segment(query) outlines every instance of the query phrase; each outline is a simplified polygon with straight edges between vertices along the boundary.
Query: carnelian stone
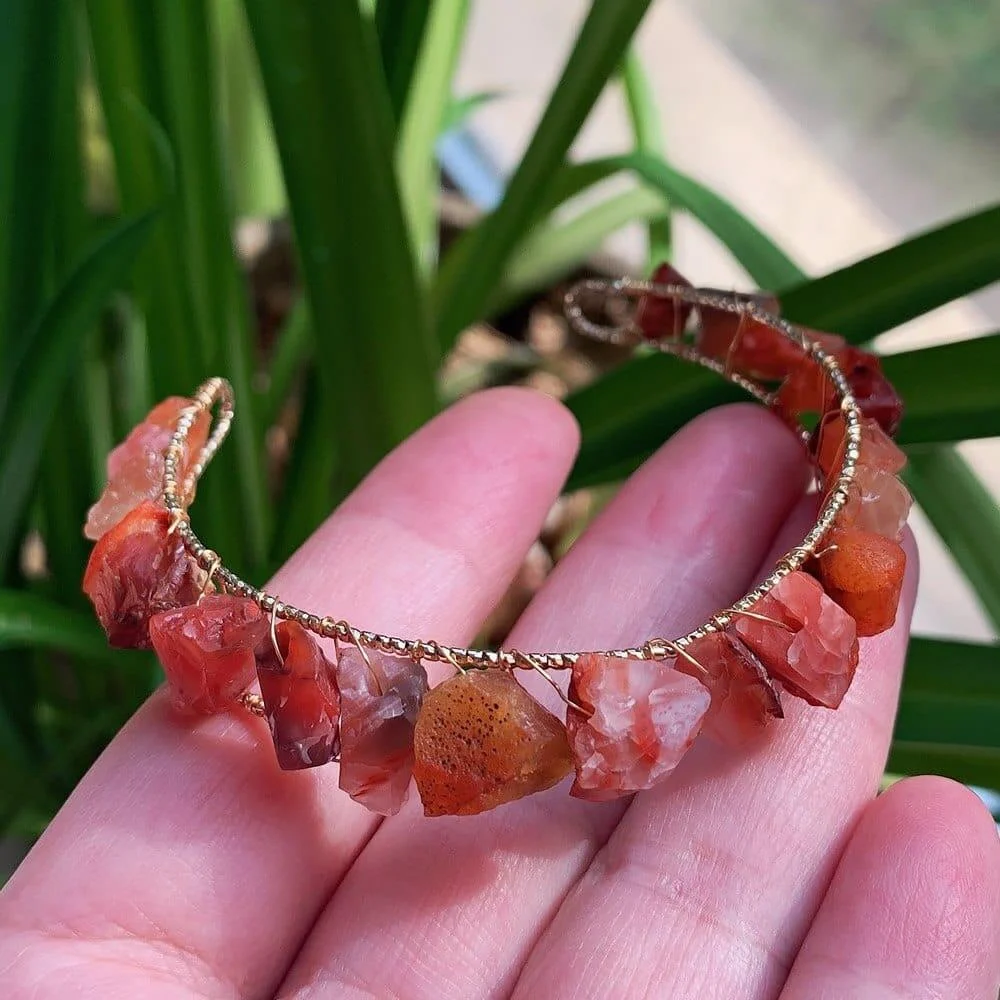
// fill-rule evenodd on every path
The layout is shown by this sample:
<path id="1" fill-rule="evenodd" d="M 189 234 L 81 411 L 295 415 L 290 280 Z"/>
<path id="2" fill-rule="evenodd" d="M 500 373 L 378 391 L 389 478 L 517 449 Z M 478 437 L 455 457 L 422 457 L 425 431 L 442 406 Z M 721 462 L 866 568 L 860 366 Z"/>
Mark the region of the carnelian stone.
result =
<path id="1" fill-rule="evenodd" d="M 862 419 L 859 466 L 882 471 L 894 475 L 902 471 L 907 462 L 906 455 L 873 418 Z M 822 473 L 831 480 L 838 478 L 842 463 L 846 441 L 846 426 L 842 413 L 838 411 L 827 414 L 814 431 L 813 446 L 817 464 Z"/>
<path id="2" fill-rule="evenodd" d="M 112 646 L 149 648 L 149 620 L 156 613 L 192 603 L 199 596 L 194 566 L 178 537 L 169 534 L 170 518 L 165 508 L 147 499 L 126 515 L 118 524 L 99 539 L 92 550 L 83 579 L 83 589 L 94 605 L 97 616 Z"/>
<path id="3" fill-rule="evenodd" d="M 860 636 L 874 636 L 889 629 L 895 620 L 906 567 L 906 554 L 898 542 L 876 533 L 849 529 L 831 533 L 827 540 L 828 549 L 818 561 L 819 574 L 828 595 L 854 619 Z"/>
<path id="4" fill-rule="evenodd" d="M 414 776 L 427 816 L 473 815 L 553 786 L 573 768 L 565 729 L 560 721 L 534 700 L 508 672 L 496 670 L 472 670 L 454 677 L 427 693 L 417 719 L 414 736 L 415 759 Z"/>
<path id="5" fill-rule="evenodd" d="M 296 621 L 279 621 L 275 627 L 275 642 L 267 641 L 257 646 L 256 671 L 279 766 L 287 771 L 323 765 L 339 753 L 339 734 L 340 700 L 333 666 L 314 637 Z"/>
<path id="6" fill-rule="evenodd" d="M 696 339 L 696 346 L 701 353 L 725 364 L 730 368 L 747 376 L 769 380 L 782 379 L 806 357 L 802 347 L 774 328 L 749 315 L 735 313 L 702 305 L 700 309 L 701 324 Z"/>
<path id="7" fill-rule="evenodd" d="M 712 697 L 702 682 L 674 668 L 668 661 L 632 660 L 596 655 L 584 655 L 574 665 L 569 698 L 585 711 L 570 707 L 567 714 L 567 727 L 576 767 L 576 778 L 570 794 L 593 801 L 609 800 L 654 786 L 672 771 L 696 738 Z"/>
<path id="8" fill-rule="evenodd" d="M 912 498 L 905 486 L 897 477 L 884 471 L 860 465 L 856 470 L 855 477 L 848 492 L 848 499 L 834 522 L 837 528 L 850 528 L 879 534 L 889 539 L 897 540 L 901 537 L 912 503 Z"/>
<path id="9" fill-rule="evenodd" d="M 857 626 L 849 614 L 827 596 L 819 582 L 805 572 L 797 571 L 784 577 L 753 606 L 753 613 L 771 620 L 737 615 L 732 629 L 760 658 L 770 675 L 779 679 L 789 692 L 813 704 L 833 708 L 839 705 L 850 685 L 858 662 Z"/>
<path id="10" fill-rule="evenodd" d="M 151 618 L 149 625 L 150 639 L 165 672 L 172 702 L 178 710 L 193 714 L 212 714 L 225 710 L 252 684 L 255 674 L 254 650 L 267 634 L 269 624 L 257 605 L 249 599 L 227 594 L 206 595 L 195 604 L 158 613 Z"/>
<path id="11" fill-rule="evenodd" d="M 655 341 L 663 338 L 678 339 L 682 333 L 693 306 L 684 303 L 678 303 L 668 297 L 647 295 L 640 298 L 635 318 L 636 323 L 645 338 Z M 690 282 L 668 263 L 662 263 L 655 270 L 651 279 L 656 284 L 692 287 Z"/>
<path id="12" fill-rule="evenodd" d="M 686 652 L 702 666 L 701 671 L 683 656 L 677 657 L 675 668 L 696 678 L 706 685 L 711 695 L 711 703 L 703 724 L 703 731 L 721 743 L 734 746 L 749 742 L 759 735 L 771 720 L 783 716 L 779 693 L 757 656 L 737 637 L 726 632 L 715 632 L 695 640 L 688 645 Z"/>
<path id="13" fill-rule="evenodd" d="M 804 415 L 810 413 L 818 414 L 821 418 L 833 409 L 839 410 L 839 402 L 835 388 L 825 369 L 809 355 L 795 366 L 779 388 L 775 398 L 775 406 L 779 413 L 793 421 L 801 421 Z"/>
<path id="14" fill-rule="evenodd" d="M 181 397 L 169 397 L 154 408 L 109 455 L 107 461 L 107 483 L 98 501 L 90 508 L 84 531 L 85 537 L 96 541 L 143 500 L 156 500 L 161 494 L 164 469 L 164 456 L 182 410 L 191 404 L 191 400 Z M 207 439 L 211 422 L 208 413 L 201 413 L 188 433 L 187 445 L 180 468 L 181 480 L 186 475 Z"/>
<path id="15" fill-rule="evenodd" d="M 398 812 L 404 802 L 413 770 L 414 752 L 413 747 L 415 722 L 428 687 L 426 673 L 419 663 L 369 650 L 363 655 L 355 646 L 342 649 L 337 665 L 337 677 L 341 700 L 341 724 L 340 787 L 357 801 L 376 813 L 392 815 Z"/>
<path id="16" fill-rule="evenodd" d="M 836 355 L 841 369 L 850 385 L 852 393 L 863 415 L 875 419 L 888 435 L 895 435 L 903 417 L 903 402 L 883 373 L 880 360 L 876 355 L 848 345 Z"/>

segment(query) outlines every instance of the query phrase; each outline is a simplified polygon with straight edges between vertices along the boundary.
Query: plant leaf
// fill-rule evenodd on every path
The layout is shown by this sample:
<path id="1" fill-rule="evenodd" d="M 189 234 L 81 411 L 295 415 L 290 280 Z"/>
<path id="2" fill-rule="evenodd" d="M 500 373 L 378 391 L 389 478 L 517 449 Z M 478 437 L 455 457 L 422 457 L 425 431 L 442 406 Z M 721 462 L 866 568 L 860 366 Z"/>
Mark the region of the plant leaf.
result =
<path id="1" fill-rule="evenodd" d="M 594 0 L 555 90 L 498 208 L 471 231 L 459 253 L 447 255 L 439 272 L 434 301 L 439 343 L 446 351 L 467 323 L 483 316 L 492 292 L 496 274 L 502 273 L 515 249 L 539 217 L 539 209 L 547 187 L 562 165 L 569 147 L 618 63 L 649 5 L 650 0 Z"/>
<path id="2" fill-rule="evenodd" d="M 426 25 L 432 6 L 431 0 L 406 0 L 405 4 L 394 0 L 379 0 L 375 12 L 375 17 L 381 61 L 393 118 L 397 122 L 401 120 L 417 62 Z"/>
<path id="3" fill-rule="evenodd" d="M 18 368 L 9 374 L 0 391 L 0 565 L 5 564 L 17 542 L 16 534 L 29 498 L 53 411 L 52 400 L 59 398 L 80 357 L 85 335 L 114 289 L 127 277 L 134 260 L 150 235 L 154 216 L 149 214 L 119 225 L 90 251 L 72 273 L 39 319 L 29 343 L 34 345 Z"/>
<path id="4" fill-rule="evenodd" d="M 445 133 L 461 126 L 478 110 L 488 104 L 505 96 L 503 91 L 490 90 L 478 92 L 465 96 L 452 98 L 445 109 L 440 131 Z"/>
<path id="5" fill-rule="evenodd" d="M 814 280 L 786 288 L 781 295 L 783 314 L 793 321 L 815 328 L 839 333 L 859 343 L 1000 279 L 1000 206 L 996 206 L 912 238 L 878 254 Z"/>

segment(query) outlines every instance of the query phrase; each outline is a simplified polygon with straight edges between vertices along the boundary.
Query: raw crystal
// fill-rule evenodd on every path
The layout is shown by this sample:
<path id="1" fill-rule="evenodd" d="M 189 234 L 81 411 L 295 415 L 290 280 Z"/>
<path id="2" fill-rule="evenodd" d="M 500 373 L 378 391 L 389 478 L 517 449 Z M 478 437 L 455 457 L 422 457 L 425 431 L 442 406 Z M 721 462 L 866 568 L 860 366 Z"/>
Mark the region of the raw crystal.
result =
<path id="1" fill-rule="evenodd" d="M 636 313 L 636 324 L 647 339 L 656 341 L 663 338 L 676 339 L 682 334 L 692 307 L 684 303 L 677 303 L 670 298 L 649 295 L 641 297 Z M 656 284 L 692 287 L 690 282 L 686 279 L 668 263 L 663 263 L 656 268 L 651 279 Z"/>
<path id="2" fill-rule="evenodd" d="M 905 467 L 907 460 L 903 452 L 874 419 L 867 418 L 862 420 L 859 466 L 875 469 L 892 474 L 897 474 Z M 839 474 L 844 454 L 846 427 L 842 414 L 838 411 L 827 414 L 817 427 L 813 437 L 817 465 L 827 478 L 835 479 Z"/>
<path id="3" fill-rule="evenodd" d="M 328 660 L 316 639 L 297 621 L 280 621 L 274 627 L 274 642 L 269 639 L 257 647 L 257 675 L 279 766 L 286 770 L 296 770 L 325 764 L 336 756 L 339 750 L 338 726 L 340 714 L 340 701 L 333 664 Z"/>
<path id="4" fill-rule="evenodd" d="M 227 594 L 207 595 L 193 605 L 161 612 L 152 617 L 149 624 L 150 637 L 167 679 L 172 702 L 178 710 L 193 714 L 212 714 L 225 710 L 252 684 L 255 676 L 254 649 L 267 637 L 268 623 L 257 605 L 249 599 Z"/>
<path id="5" fill-rule="evenodd" d="M 559 720 L 535 701 L 509 673 L 498 670 L 471 670 L 450 679 L 427 693 L 416 723 L 414 776 L 427 816 L 476 814 L 554 785 L 572 770 L 572 761 L 564 727 Z"/>
<path id="6" fill-rule="evenodd" d="M 704 306 L 700 308 L 701 323 L 696 339 L 696 345 L 700 352 L 725 364 L 731 369 L 748 376 L 768 380 L 781 379 L 801 363 L 805 355 L 802 347 L 774 328 L 751 316 Z"/>
<path id="7" fill-rule="evenodd" d="M 169 397 L 154 408 L 109 455 L 107 461 L 107 483 L 98 501 L 90 508 L 84 531 L 86 538 L 97 540 L 143 500 L 154 500 L 160 497 L 164 471 L 164 455 L 175 429 L 181 411 L 191 404 L 191 400 L 181 397 Z M 207 439 L 211 422 L 208 413 L 201 413 L 192 425 L 180 471 L 183 480 Z"/>
<path id="8" fill-rule="evenodd" d="M 828 549 L 818 561 L 819 574 L 828 595 L 854 619 L 860 636 L 873 636 L 885 631 L 894 624 L 906 568 L 906 554 L 897 542 L 877 533 L 849 529 L 831 533 L 826 542 Z"/>
<path id="9" fill-rule="evenodd" d="M 752 613 L 765 618 L 736 615 L 733 627 L 741 639 L 758 655 L 770 675 L 779 679 L 790 692 L 814 704 L 836 709 L 849 687 L 858 662 L 858 647 L 856 626 L 851 616 L 825 594 L 819 582 L 805 572 L 797 571 L 784 577 L 753 606 Z"/>
<path id="10" fill-rule="evenodd" d="M 712 697 L 704 684 L 664 661 L 624 659 L 590 654 L 581 657 L 574 666 L 569 698 L 585 711 L 570 707 L 567 714 L 567 727 L 576 767 L 576 778 L 570 794 L 593 801 L 608 800 L 649 788 L 668 776 L 697 736 Z"/>
<path id="11" fill-rule="evenodd" d="M 903 414 L 903 402 L 883 373 L 879 358 L 875 355 L 848 345 L 835 356 L 851 388 L 852 393 L 863 415 L 875 419 L 888 435 L 894 435 L 898 430 Z"/>
<path id="12" fill-rule="evenodd" d="M 195 568 L 178 537 L 169 533 L 170 518 L 165 508 L 147 499 L 130 512 L 114 527 L 100 538 L 92 550 L 83 579 L 83 590 L 91 600 L 111 646 L 149 648 L 148 620 L 156 613 L 192 603 L 198 596 Z"/>
<path id="13" fill-rule="evenodd" d="M 354 646 L 343 647 L 338 659 L 337 677 L 341 700 L 341 734 L 340 787 L 357 801 L 376 813 L 391 815 L 398 812 L 405 799 L 413 769 L 414 753 L 414 728 L 421 704 L 428 687 L 426 674 L 421 664 L 412 660 L 390 656 L 366 648 L 364 655 Z"/>
<path id="14" fill-rule="evenodd" d="M 737 637 L 726 632 L 714 632 L 692 641 L 685 651 L 702 666 L 701 671 L 682 655 L 676 658 L 676 668 L 700 680 L 711 692 L 711 704 L 703 724 L 703 731 L 721 743 L 734 746 L 754 740 L 772 719 L 783 717 L 779 693 L 760 661 Z"/>

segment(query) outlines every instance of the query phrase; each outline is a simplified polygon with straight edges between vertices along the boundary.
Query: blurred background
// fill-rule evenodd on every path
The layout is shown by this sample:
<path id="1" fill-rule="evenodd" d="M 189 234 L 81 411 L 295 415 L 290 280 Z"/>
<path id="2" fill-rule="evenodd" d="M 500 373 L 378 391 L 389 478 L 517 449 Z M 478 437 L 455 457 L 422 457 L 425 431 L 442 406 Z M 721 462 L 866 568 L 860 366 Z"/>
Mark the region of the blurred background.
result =
<path id="1" fill-rule="evenodd" d="M 908 406 L 900 440 L 908 453 L 924 576 L 888 777 L 925 770 L 1000 789 L 1000 452 L 1000 210 L 997 179 L 1000 154 L 1000 5 L 996 1 L 586 0 L 283 0 L 0 0 L 0 459 L 0 830 L 14 855 L 36 836 L 119 726 L 161 679 L 149 654 L 109 651 L 78 588 L 89 550 L 79 529 L 104 480 L 105 455 L 160 397 L 189 393 L 210 373 L 234 382 L 240 417 L 199 493 L 195 524 L 238 572 L 263 581 L 385 452 L 451 400 L 488 385 L 521 381 L 565 399 L 583 426 L 582 454 L 540 540 L 480 639 L 496 644 L 552 567 L 628 472 L 687 419 L 734 396 L 717 378 L 673 360 L 584 342 L 567 329 L 559 305 L 569 283 L 585 275 L 643 274 L 667 258 L 698 285 L 775 291 L 789 319 L 876 347 Z"/>

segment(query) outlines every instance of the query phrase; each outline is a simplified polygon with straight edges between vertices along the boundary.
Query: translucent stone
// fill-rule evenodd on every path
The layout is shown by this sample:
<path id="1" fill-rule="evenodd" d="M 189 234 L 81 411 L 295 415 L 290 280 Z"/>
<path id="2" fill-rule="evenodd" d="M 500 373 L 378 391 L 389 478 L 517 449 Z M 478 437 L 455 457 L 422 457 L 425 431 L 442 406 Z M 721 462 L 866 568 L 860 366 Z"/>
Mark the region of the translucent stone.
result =
<path id="1" fill-rule="evenodd" d="M 472 815 L 553 786 L 572 770 L 572 762 L 565 729 L 560 721 L 540 705 L 504 670 L 472 670 L 455 676 L 427 693 L 416 723 L 414 776 L 427 816 Z"/>
<path id="2" fill-rule="evenodd" d="M 700 680 L 710 691 L 711 703 L 702 727 L 705 734 L 726 745 L 737 746 L 751 741 L 758 736 L 772 719 L 784 717 L 779 693 L 760 661 L 737 637 L 725 632 L 716 632 L 692 641 L 685 651 L 702 666 L 701 671 L 682 656 L 676 657 L 676 668 Z"/>
<path id="3" fill-rule="evenodd" d="M 312 634 L 295 621 L 279 621 L 275 627 L 276 651 L 270 637 L 257 647 L 257 675 L 279 766 L 287 771 L 323 765 L 339 753 L 338 725 L 340 714 L 340 700 L 333 666 Z"/>
<path id="4" fill-rule="evenodd" d="M 156 613 L 193 603 L 198 595 L 195 568 L 178 537 L 168 534 L 170 519 L 165 508 L 147 499 L 130 512 L 113 528 L 102 536 L 92 549 L 83 580 L 83 590 L 91 600 L 111 646 L 149 648 L 149 620 Z"/>
<path id="5" fill-rule="evenodd" d="M 696 339 L 696 345 L 701 353 L 728 365 L 731 369 L 748 376 L 768 380 L 782 379 L 800 364 L 805 356 L 803 348 L 772 327 L 752 317 L 709 307 L 700 307 L 701 324 Z"/>
<path id="6" fill-rule="evenodd" d="M 181 397 L 169 397 L 154 408 L 109 455 L 107 461 L 107 483 L 98 501 L 90 508 L 84 531 L 85 537 L 96 541 L 142 501 L 158 499 L 161 493 L 164 470 L 164 455 L 175 429 L 181 411 L 191 404 L 191 400 Z M 188 473 L 192 459 L 196 458 L 207 439 L 211 422 L 208 413 L 201 413 L 193 424 L 187 438 L 187 447 L 181 467 L 181 480 Z"/>
<path id="7" fill-rule="evenodd" d="M 859 466 L 849 492 L 847 502 L 838 515 L 834 525 L 840 528 L 852 528 L 862 531 L 876 533 L 893 540 L 900 540 L 912 503 L 912 498 L 904 484 L 895 476 L 884 471 L 865 466 Z"/>
<path id="8" fill-rule="evenodd" d="M 852 393 L 863 415 L 875 419 L 885 432 L 891 436 L 897 432 L 903 416 L 903 402 L 883 373 L 880 360 L 876 355 L 848 345 L 837 354 L 837 359 L 844 374 L 850 384 Z"/>
<path id="9" fill-rule="evenodd" d="M 582 656 L 573 667 L 570 698 L 586 712 L 571 707 L 567 714 L 567 727 L 576 768 L 576 778 L 570 794 L 593 801 L 609 800 L 654 786 L 672 771 L 697 736 L 712 697 L 703 683 L 663 661 L 628 660 L 596 655 Z"/>
<path id="10" fill-rule="evenodd" d="M 752 613 L 771 620 L 736 615 L 732 628 L 761 660 L 771 676 L 778 678 L 789 692 L 813 704 L 836 709 L 850 685 L 858 662 L 858 646 L 855 622 L 845 610 L 827 596 L 819 582 L 805 572 L 797 571 L 783 577 L 773 589 L 753 606 Z"/>
<path id="11" fill-rule="evenodd" d="M 226 594 L 205 595 L 197 604 L 158 613 L 149 622 L 150 639 L 165 672 L 172 702 L 179 711 L 192 714 L 213 714 L 227 709 L 253 682 L 255 675 L 254 649 L 267 637 L 268 622 L 254 602 L 248 599 Z"/>
<path id="12" fill-rule="evenodd" d="M 906 567 L 906 554 L 897 542 L 877 533 L 855 530 L 844 530 L 831 533 L 826 542 L 828 549 L 818 561 L 819 574 L 828 595 L 854 619 L 860 636 L 874 636 L 889 629 L 895 621 Z"/>
<path id="13" fill-rule="evenodd" d="M 414 756 L 414 728 L 421 704 L 428 687 L 426 674 L 422 666 L 412 660 L 389 656 L 373 650 L 365 650 L 368 663 L 356 647 L 349 646 L 342 648 L 337 665 L 337 675 L 341 701 L 341 734 L 340 787 L 357 801 L 376 813 L 391 815 L 397 813 L 404 802 L 412 775 Z"/>
<path id="14" fill-rule="evenodd" d="M 683 331 L 692 307 L 684 303 L 675 303 L 674 299 L 648 295 L 640 298 L 636 314 L 636 324 L 648 340 L 656 340 L 664 338 L 676 339 Z M 666 285 L 680 285 L 691 288 L 691 283 L 686 279 L 668 263 L 663 263 L 656 268 L 651 279 L 654 283 Z"/>
<path id="15" fill-rule="evenodd" d="M 867 418 L 862 421 L 859 466 L 875 469 L 896 475 L 904 469 L 908 460 L 903 452 L 874 419 Z M 846 426 L 842 414 L 838 411 L 826 415 L 817 427 L 813 437 L 814 450 L 818 467 L 828 477 L 837 478 L 842 464 L 846 439 Z"/>

